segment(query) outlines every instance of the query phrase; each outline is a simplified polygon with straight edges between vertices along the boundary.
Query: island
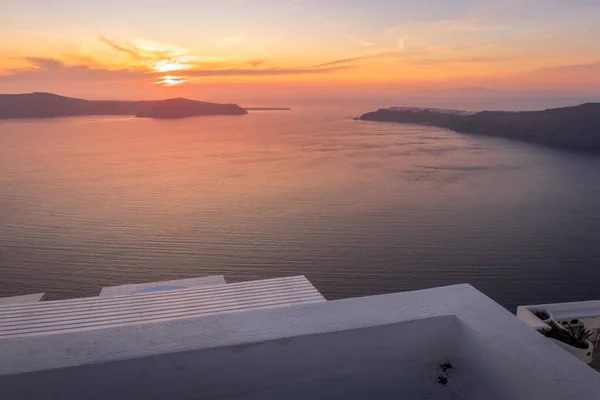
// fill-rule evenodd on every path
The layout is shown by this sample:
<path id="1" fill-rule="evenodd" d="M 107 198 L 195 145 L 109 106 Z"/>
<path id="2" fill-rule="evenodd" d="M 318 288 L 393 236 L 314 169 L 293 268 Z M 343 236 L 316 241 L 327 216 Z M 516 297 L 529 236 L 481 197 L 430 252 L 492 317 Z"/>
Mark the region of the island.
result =
<path id="1" fill-rule="evenodd" d="M 224 104 L 204 102 L 180 98 L 151 101 L 111 101 L 89 100 L 66 97 L 48 93 L 30 93 L 26 94 L 0 94 L 0 119 L 39 118 L 48 118 L 78 116 L 134 116 L 142 118 L 179 118 L 197 116 L 220 115 L 246 115 L 247 111 L 235 104 Z"/>
<path id="2" fill-rule="evenodd" d="M 248 111 L 290 111 L 291 109 L 292 108 L 284 107 L 246 107 L 245 110 Z"/>
<path id="3" fill-rule="evenodd" d="M 169 118 L 181 118 L 198 116 L 217 115 L 244 115 L 248 113 L 247 111 L 235 104 L 222 104 L 196 101 L 182 98 L 174 98 L 155 102 L 146 107 L 141 107 L 136 116 L 139 118 L 158 118 L 162 119 Z"/>
<path id="4" fill-rule="evenodd" d="M 485 135 L 500 137 L 556 147 L 594 152 L 600 152 L 600 103 L 586 103 L 576 106 L 551 109 L 539 111 L 489 111 L 475 112 L 426 108 L 396 107 L 382 109 L 359 116 L 358 120 L 430 125 L 449 129 L 461 133 Z"/>

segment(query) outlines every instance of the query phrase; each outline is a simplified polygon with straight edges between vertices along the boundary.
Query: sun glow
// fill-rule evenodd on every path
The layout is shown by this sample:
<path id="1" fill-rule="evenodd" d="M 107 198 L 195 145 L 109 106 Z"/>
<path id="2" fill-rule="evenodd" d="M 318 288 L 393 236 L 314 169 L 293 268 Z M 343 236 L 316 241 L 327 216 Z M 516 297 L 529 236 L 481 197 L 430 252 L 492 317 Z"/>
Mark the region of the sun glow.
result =
<path id="1" fill-rule="evenodd" d="M 500 1 L 498 7 L 475 7 L 472 1 L 459 1 L 460 6 L 450 7 L 447 0 L 429 0 L 437 6 L 427 10 L 409 1 L 382 1 L 375 9 L 368 0 L 357 0 L 340 7 L 322 4 L 329 2 L 287 0 L 276 2 L 265 1 L 247 2 L 253 7 L 234 7 L 240 0 L 203 1 L 149 2 L 144 9 L 145 18 L 126 19 L 139 11 L 132 1 L 101 1 L 101 7 L 61 7 L 60 24 L 34 23 L 47 20 L 46 7 L 31 7 L 32 1 L 14 1 L 4 13 L 13 24 L 0 24 L 0 92 L 46 91 L 77 95 L 87 90 L 99 92 L 98 96 L 112 95 L 118 86 L 123 88 L 123 96 L 141 97 L 142 93 L 175 89 L 183 93 L 199 87 L 229 90 L 236 96 L 236 87 L 276 96 L 295 91 L 310 93 L 352 93 L 373 95 L 425 89 L 438 90 L 467 87 L 487 87 L 502 90 L 546 90 L 600 94 L 600 34 L 596 34 L 594 16 L 600 13 L 600 0 L 553 2 L 555 13 L 539 18 L 539 12 L 517 1 Z M 369 21 L 356 25 L 356 15 L 369 15 Z M 78 3 L 74 0 L 56 0 L 51 3 Z M 324 23 L 333 15 L 336 23 Z"/>
<path id="2" fill-rule="evenodd" d="M 187 69 L 190 67 L 189 65 L 181 64 L 180 63 L 167 60 L 161 60 L 154 63 L 152 67 L 154 71 L 162 73 L 166 72 L 179 71 Z"/>
<path id="3" fill-rule="evenodd" d="M 189 82 L 189 80 L 184 77 L 178 76 L 174 76 L 166 75 L 168 76 L 163 76 L 158 79 L 158 81 L 154 82 L 156 84 L 169 87 L 176 86 Z"/>

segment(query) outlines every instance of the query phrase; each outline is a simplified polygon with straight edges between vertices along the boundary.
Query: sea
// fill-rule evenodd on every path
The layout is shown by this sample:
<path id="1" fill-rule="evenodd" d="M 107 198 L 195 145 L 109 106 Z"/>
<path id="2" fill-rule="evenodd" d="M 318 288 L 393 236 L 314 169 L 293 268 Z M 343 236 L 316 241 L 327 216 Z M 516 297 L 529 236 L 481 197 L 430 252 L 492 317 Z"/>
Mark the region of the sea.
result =
<path id="1" fill-rule="evenodd" d="M 223 274 L 229 283 L 304 274 L 328 300 L 469 283 L 513 312 L 517 305 L 600 299 L 600 156 L 556 149 L 498 138 L 461 134 L 435 127 L 359 121 L 349 118 L 374 108 L 308 104 L 285 111 L 257 111 L 245 116 L 223 116 L 170 120 L 139 119 L 132 117 L 91 117 L 0 121 L 0 297 L 45 292 L 50 300 L 96 295 L 105 286 Z"/>

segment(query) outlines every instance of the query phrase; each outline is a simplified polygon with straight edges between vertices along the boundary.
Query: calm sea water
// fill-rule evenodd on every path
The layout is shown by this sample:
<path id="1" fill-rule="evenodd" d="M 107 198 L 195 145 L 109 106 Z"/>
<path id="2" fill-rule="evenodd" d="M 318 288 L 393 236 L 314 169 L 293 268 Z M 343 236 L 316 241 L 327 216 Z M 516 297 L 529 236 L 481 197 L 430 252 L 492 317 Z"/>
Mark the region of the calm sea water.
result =
<path id="1" fill-rule="evenodd" d="M 228 282 L 305 274 L 328 299 L 401 291 L 468 282 L 512 310 L 518 304 L 600 298 L 600 157 L 555 150 L 506 140 L 458 134 L 438 128 L 352 121 L 345 110 L 300 108 L 290 112 L 257 112 L 244 117 L 212 117 L 170 121 L 96 117 L 0 122 L 0 297 L 46 291 L 51 299 L 96 295 L 102 286 L 224 273 Z"/>

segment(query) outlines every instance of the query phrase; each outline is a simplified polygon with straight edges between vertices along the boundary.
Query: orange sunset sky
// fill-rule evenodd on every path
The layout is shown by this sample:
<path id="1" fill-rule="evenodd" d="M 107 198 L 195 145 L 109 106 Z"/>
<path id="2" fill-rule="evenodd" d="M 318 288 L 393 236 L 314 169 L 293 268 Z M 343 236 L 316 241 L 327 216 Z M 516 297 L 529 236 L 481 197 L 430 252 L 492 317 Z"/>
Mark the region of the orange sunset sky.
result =
<path id="1" fill-rule="evenodd" d="M 219 94 L 254 93 L 277 96 L 287 93 L 384 93 L 401 90 L 436 89 L 477 86 L 509 90 L 553 90 L 600 93 L 600 0 L 396 0 L 364 1 L 318 0 L 169 0 L 113 0 L 97 1 L 67 0 L 0 0 L 0 93 L 44 91 L 95 98 L 134 98 L 174 96 L 215 97 Z"/>

